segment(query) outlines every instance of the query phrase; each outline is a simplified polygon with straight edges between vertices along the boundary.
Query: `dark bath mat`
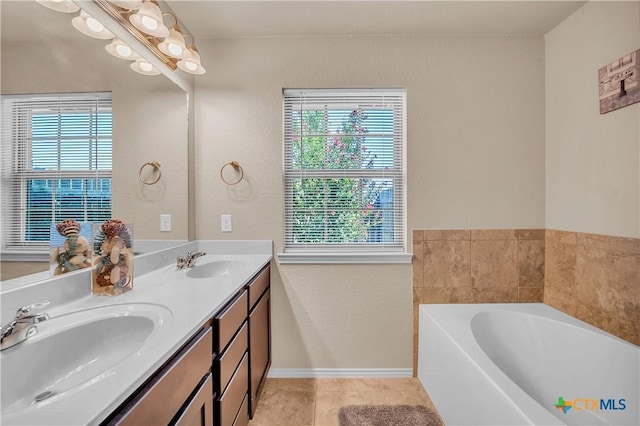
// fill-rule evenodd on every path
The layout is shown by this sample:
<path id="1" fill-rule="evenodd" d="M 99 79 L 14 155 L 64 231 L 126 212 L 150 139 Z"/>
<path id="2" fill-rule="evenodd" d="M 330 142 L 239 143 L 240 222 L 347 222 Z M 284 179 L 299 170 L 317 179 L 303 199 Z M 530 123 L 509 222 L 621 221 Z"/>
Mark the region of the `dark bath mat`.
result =
<path id="1" fill-rule="evenodd" d="M 444 426 L 438 415 L 424 406 L 420 405 L 350 405 L 341 407 L 338 415 L 340 426 Z"/>

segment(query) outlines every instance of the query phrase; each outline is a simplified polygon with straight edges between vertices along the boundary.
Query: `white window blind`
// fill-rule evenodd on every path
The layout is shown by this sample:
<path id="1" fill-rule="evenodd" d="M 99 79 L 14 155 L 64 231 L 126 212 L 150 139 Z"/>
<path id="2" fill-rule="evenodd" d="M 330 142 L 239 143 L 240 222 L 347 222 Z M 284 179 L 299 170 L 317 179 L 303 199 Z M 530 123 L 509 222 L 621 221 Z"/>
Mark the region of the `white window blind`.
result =
<path id="1" fill-rule="evenodd" d="M 405 89 L 348 89 L 334 90 L 326 89 L 302 90 L 284 89 L 285 252 L 374 252 L 405 251 Z"/>
<path id="2" fill-rule="evenodd" d="M 111 93 L 74 93 L 70 94 L 2 95 L 2 251 L 48 250 L 50 225 L 66 219 L 75 219 L 79 221 L 101 222 L 111 217 L 112 122 L 112 108 Z"/>

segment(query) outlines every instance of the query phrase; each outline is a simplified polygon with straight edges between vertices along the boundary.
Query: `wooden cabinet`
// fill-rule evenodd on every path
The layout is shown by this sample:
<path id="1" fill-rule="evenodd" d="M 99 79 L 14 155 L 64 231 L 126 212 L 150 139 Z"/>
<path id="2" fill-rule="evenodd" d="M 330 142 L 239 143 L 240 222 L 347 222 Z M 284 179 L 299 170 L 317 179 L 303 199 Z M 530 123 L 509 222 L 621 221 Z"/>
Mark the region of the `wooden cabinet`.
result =
<path id="1" fill-rule="evenodd" d="M 206 383 L 206 377 L 210 376 L 211 362 L 212 328 L 208 326 L 201 330 L 160 369 L 156 373 L 152 378 L 139 389 L 108 419 L 102 424 L 111 425 L 129 425 L 174 424 L 192 407 L 207 405 L 196 402 L 203 396 L 199 392 Z M 205 423 L 196 423 L 209 426 L 213 425 L 212 416 L 204 417 Z M 186 414 L 188 418 L 192 418 L 192 414 Z M 179 424 L 186 425 L 185 420 Z"/>
<path id="2" fill-rule="evenodd" d="M 249 410 L 250 418 L 253 418 L 271 362 L 271 312 L 270 289 L 270 269 L 268 265 L 248 285 L 249 299 L 249 374 L 250 378 L 249 385 Z"/>
<path id="3" fill-rule="evenodd" d="M 270 269 L 267 265 L 202 327 L 178 352 L 105 421 L 101 425 L 121 425 L 246 426 L 254 413 L 271 363 L 271 334 Z"/>
<path id="4" fill-rule="evenodd" d="M 247 319 L 248 291 L 243 289 L 218 313 L 213 318 L 214 337 L 213 344 L 213 351 L 215 355 L 213 362 L 215 379 L 214 384 L 214 390 L 219 396 L 214 402 L 217 414 L 216 424 L 224 426 L 231 426 L 237 422 L 248 422 L 248 410 L 241 409 L 247 397 L 248 389 L 248 334 Z"/>

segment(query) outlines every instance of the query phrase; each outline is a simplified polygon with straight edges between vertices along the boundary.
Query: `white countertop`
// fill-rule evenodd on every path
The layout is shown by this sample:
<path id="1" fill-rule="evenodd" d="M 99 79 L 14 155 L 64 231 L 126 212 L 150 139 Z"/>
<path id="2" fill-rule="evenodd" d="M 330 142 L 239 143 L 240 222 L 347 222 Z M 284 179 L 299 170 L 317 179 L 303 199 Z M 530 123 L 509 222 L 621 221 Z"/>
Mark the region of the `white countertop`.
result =
<path id="1" fill-rule="evenodd" d="M 272 255 L 272 241 L 237 242 L 197 241 L 194 250 L 192 242 L 188 245 L 192 251 L 206 251 L 208 255 L 197 259 L 195 267 L 214 259 L 231 259 L 244 261 L 244 269 L 236 274 L 210 279 L 189 278 L 186 274 L 187 270 L 176 271 L 171 264 L 165 264 L 150 272 L 134 276 L 133 290 L 115 297 L 87 295 L 71 302 L 46 310 L 53 320 L 56 315 L 92 308 L 120 304 L 156 304 L 169 308 L 172 317 L 159 327 L 159 332 L 136 352 L 113 368 L 88 383 L 25 408 L 2 413 L 1 421 L 3 425 L 23 424 L 72 425 L 98 424 L 106 418 L 133 392 L 164 363 L 208 320 L 259 271 L 270 262 Z M 147 261 L 157 261 L 158 257 L 153 258 L 151 253 Z M 8 350 L 20 350 L 20 345 Z"/>

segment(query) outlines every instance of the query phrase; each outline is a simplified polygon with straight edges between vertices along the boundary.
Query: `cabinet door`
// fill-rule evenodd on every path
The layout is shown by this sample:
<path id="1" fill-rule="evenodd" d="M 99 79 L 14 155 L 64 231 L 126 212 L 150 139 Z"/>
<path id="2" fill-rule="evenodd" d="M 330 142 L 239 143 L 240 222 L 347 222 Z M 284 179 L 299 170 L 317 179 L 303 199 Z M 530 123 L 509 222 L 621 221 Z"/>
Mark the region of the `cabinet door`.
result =
<path id="1" fill-rule="evenodd" d="M 164 367 L 158 372 L 148 384 L 124 407 L 117 414 L 108 424 L 119 425 L 155 425 L 168 424 L 188 399 L 201 380 L 211 369 L 212 329 L 208 328 L 201 331 Z"/>
<path id="2" fill-rule="evenodd" d="M 195 394 L 176 421 L 171 425 L 182 426 L 213 426 L 213 402 L 212 398 L 213 390 L 212 375 L 208 374 Z"/>
<path id="3" fill-rule="evenodd" d="M 249 321 L 250 347 L 249 345 L 250 367 L 250 413 L 252 418 L 255 411 L 264 380 L 271 360 L 270 351 L 270 291 L 269 288 L 258 302 L 250 314 Z"/>

